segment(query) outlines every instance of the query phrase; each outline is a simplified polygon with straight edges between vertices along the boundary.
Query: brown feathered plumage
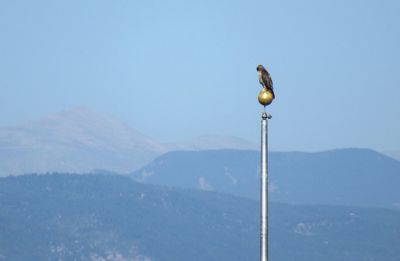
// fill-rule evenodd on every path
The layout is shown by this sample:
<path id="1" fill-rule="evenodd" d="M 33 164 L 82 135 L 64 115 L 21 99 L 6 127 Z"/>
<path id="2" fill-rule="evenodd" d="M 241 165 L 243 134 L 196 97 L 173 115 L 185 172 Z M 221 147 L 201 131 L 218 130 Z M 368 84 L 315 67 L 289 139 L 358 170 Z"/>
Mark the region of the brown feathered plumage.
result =
<path id="1" fill-rule="evenodd" d="M 275 98 L 275 95 L 273 89 L 273 82 L 271 77 L 269 73 L 262 65 L 258 65 L 257 68 L 258 75 L 260 84 L 265 88 L 272 93 L 273 98 Z"/>

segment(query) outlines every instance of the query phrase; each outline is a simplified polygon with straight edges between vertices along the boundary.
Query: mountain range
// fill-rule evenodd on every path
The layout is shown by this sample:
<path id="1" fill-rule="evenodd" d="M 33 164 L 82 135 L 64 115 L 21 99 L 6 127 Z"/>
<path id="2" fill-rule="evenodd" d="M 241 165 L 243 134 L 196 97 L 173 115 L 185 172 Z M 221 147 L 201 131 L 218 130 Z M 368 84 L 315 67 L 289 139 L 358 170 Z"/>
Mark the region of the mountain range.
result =
<path id="1" fill-rule="evenodd" d="M 400 162 L 383 154 L 367 149 L 339 149 L 335 150 L 313 153 L 295 152 L 271 152 L 269 156 L 269 188 L 272 200 L 294 204 L 321 204 L 377 207 L 400 208 L 400 191 L 397 186 L 400 182 Z M 135 180 L 140 182 L 165 185 L 173 187 L 192 188 L 222 192 L 257 200 L 259 196 L 259 152 L 255 151 L 235 150 L 214 150 L 210 151 L 181 151 L 169 152 L 159 157 L 146 166 L 132 173 L 131 177 Z"/>
<path id="2" fill-rule="evenodd" d="M 198 261 L 259 260 L 259 209 L 256 201 L 213 192 L 187 189 L 180 189 L 137 183 L 126 177 L 114 175 L 70 175 L 59 173 L 55 175 L 25 175 L 14 177 L 0 178 L 0 260 L 44 260 L 141 261 Z M 270 207 L 270 259 L 278 261 L 355 261 L 376 260 L 383 261 L 400 260 L 400 249 L 397 242 L 400 237 L 400 212 L 395 210 L 352 207 L 295 205 L 272 203 Z"/>
<path id="3" fill-rule="evenodd" d="M 121 173 L 128 173 L 148 163 L 158 156 L 166 152 L 177 149 L 184 150 L 232 148 L 239 149 L 247 149 L 252 148 L 253 144 L 239 138 L 214 136 L 210 135 L 196 138 L 192 140 L 165 144 L 148 137 L 117 119 L 113 117 L 97 113 L 85 108 L 77 108 L 43 118 L 39 120 L 15 126 L 0 128 L 0 174 L 5 175 L 18 175 L 28 173 L 46 173 L 55 171 L 80 173 L 93 171 L 97 169 Z"/>
<path id="4" fill-rule="evenodd" d="M 59 171 L 81 173 L 102 170 L 127 174 L 144 166 L 163 154 L 172 151 L 191 151 L 228 149 L 243 150 L 258 150 L 258 145 L 238 137 L 215 135 L 204 135 L 185 141 L 179 141 L 167 143 L 160 142 L 145 135 L 114 117 L 98 113 L 86 108 L 76 108 L 49 116 L 42 119 L 10 127 L 0 127 L 0 175 L 19 175 L 27 173 L 45 173 Z M 390 151 L 385 154 L 397 159 L 398 151 Z"/>
<path id="5" fill-rule="evenodd" d="M 10 127 L 0 127 L 0 172 L 2 176 L 32 173 L 43 173 L 58 172 L 80 173 L 101 170 L 118 173 L 126 174 L 143 167 L 150 163 L 156 158 L 166 153 L 176 151 L 193 151 L 231 149 L 240 150 L 258 150 L 258 145 L 237 137 L 213 135 L 204 135 L 190 140 L 167 143 L 160 142 L 143 134 L 114 117 L 94 112 L 86 108 L 75 108 L 34 121 Z M 386 153 L 395 159 L 398 154 L 394 151 Z"/>
<path id="6" fill-rule="evenodd" d="M 239 138 L 207 135 L 185 142 L 161 143 L 144 135 L 113 117 L 101 115 L 86 109 L 74 109 L 39 120 L 17 126 L 0 128 L 0 260 L 88 260 L 99 261 L 228 260 L 257 260 L 259 245 L 259 152 L 255 145 Z M 377 260 L 381 261 L 400 260 L 400 253 L 397 244 L 400 234 L 400 189 L 400 161 L 369 149 L 339 149 L 320 152 L 270 152 L 269 157 L 270 224 L 270 258 L 279 261 L 354 261 Z M 34 172 L 39 173 L 57 172 L 43 175 L 19 175 Z M 124 175 L 114 175 L 114 171 Z M 77 173 L 82 175 L 63 174 Z"/>

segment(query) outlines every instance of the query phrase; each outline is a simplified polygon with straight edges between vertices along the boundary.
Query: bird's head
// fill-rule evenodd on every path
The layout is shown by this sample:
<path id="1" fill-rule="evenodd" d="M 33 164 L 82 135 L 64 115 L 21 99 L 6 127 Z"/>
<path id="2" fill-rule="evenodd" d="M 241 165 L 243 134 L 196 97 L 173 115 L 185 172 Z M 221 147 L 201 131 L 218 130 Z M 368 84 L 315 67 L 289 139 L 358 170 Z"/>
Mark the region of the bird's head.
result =
<path id="1" fill-rule="evenodd" d="M 261 71 L 264 70 L 266 69 L 261 65 L 258 65 L 256 69 L 259 73 Z"/>

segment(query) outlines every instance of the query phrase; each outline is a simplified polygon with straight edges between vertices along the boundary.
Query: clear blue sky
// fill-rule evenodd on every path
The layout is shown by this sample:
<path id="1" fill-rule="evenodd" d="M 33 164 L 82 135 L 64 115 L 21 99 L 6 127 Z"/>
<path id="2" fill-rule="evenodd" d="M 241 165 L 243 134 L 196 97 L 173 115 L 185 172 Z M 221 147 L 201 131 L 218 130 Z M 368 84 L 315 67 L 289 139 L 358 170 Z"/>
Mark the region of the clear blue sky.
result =
<path id="1" fill-rule="evenodd" d="M 0 4 L 0 125 L 13 125 L 78 106 L 85 106 L 99 112 L 114 115 L 151 137 L 163 141 L 181 140 L 204 134 L 234 135 L 258 142 L 260 114 L 262 110 L 256 99 L 260 89 L 256 73 L 257 64 L 262 63 L 269 69 L 274 81 L 277 99 L 268 109 L 274 116 L 270 123 L 270 143 L 272 148 L 282 150 L 320 150 L 344 147 L 365 147 L 380 150 L 400 149 L 400 2 L 396 0 L 338 0 L 314 1 L 310 0 L 248 1 L 222 0 L 170 1 L 132 0 L 99 1 L 34 1 L 2 0 Z"/>

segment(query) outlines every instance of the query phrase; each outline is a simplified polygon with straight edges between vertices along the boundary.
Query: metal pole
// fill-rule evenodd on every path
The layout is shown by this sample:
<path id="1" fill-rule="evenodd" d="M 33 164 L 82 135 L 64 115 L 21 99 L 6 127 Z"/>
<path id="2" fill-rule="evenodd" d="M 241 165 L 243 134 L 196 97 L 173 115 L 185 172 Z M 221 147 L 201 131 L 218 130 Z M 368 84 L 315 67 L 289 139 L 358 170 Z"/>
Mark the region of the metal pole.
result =
<path id="1" fill-rule="evenodd" d="M 260 195 L 261 213 L 261 222 L 260 227 L 261 231 L 260 236 L 261 236 L 260 241 L 260 261 L 268 261 L 268 120 L 272 117 L 264 111 L 262 114 L 261 127 L 261 191 Z"/>

